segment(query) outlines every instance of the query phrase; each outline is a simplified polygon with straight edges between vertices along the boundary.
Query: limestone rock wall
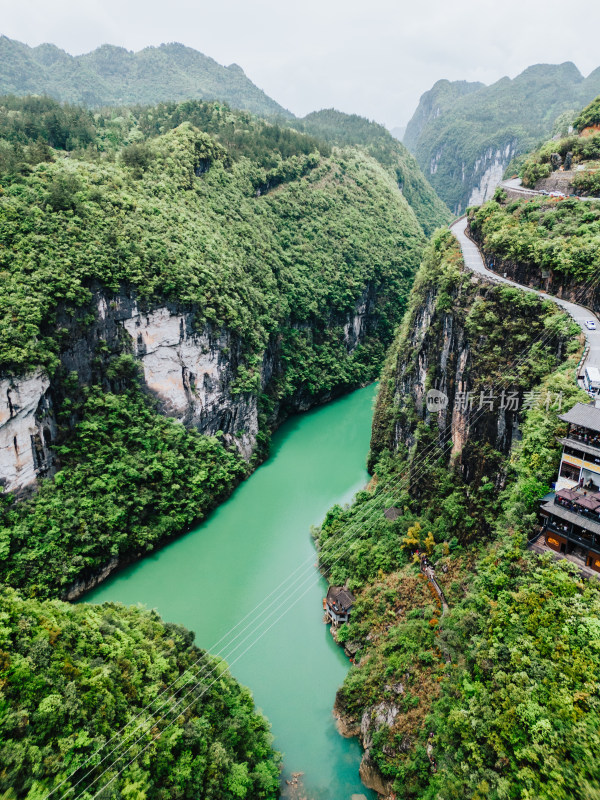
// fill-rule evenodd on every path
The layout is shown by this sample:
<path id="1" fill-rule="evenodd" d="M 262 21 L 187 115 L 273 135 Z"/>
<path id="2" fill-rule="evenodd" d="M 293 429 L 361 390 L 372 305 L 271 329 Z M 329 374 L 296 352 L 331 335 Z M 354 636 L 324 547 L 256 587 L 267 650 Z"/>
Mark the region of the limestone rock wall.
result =
<path id="1" fill-rule="evenodd" d="M 147 389 L 156 399 L 161 412 L 209 436 L 221 431 L 227 444 L 235 446 L 247 461 L 255 451 L 259 429 L 258 391 L 242 391 L 237 385 L 238 369 L 245 362 L 241 338 L 233 331 L 208 325 L 199 331 L 195 324 L 195 309 L 166 302 L 158 306 L 150 306 L 125 289 L 111 295 L 95 287 L 89 308 L 82 310 L 81 319 L 76 319 L 65 312 L 58 314 L 57 325 L 66 332 L 57 373 L 51 378 L 40 370 L 25 376 L 0 378 L 0 477 L 6 490 L 19 494 L 35 488 L 36 478 L 53 474 L 60 465 L 51 448 L 57 432 L 53 409 L 63 400 L 65 375 L 76 376 L 80 384 L 100 383 L 106 391 L 119 390 L 119 377 L 109 378 L 106 367 L 110 358 L 121 353 L 131 353 L 139 362 Z M 343 317 L 330 319 L 331 325 L 340 327 L 348 355 L 369 335 L 375 304 L 374 290 L 367 285 L 357 301 L 354 311 Z M 265 347 L 257 378 L 257 389 L 265 392 L 282 370 L 279 336 L 274 335 Z M 274 427 L 292 411 L 307 409 L 336 395 L 334 390 L 316 398 L 299 387 L 295 396 L 275 406 L 270 424 Z"/>
<path id="2" fill-rule="evenodd" d="M 133 342 L 136 355 L 142 363 L 146 385 L 159 398 L 163 412 L 207 434 L 214 434 L 218 429 L 224 432 L 227 441 L 235 443 L 244 457 L 249 459 L 254 449 L 258 432 L 258 402 L 255 394 L 232 392 L 235 376 L 235 368 L 241 360 L 240 343 L 228 330 L 214 331 L 207 327 L 201 332 L 193 331 L 191 314 L 174 313 L 165 306 L 145 313 L 137 312 L 122 323 Z"/>
<path id="3" fill-rule="evenodd" d="M 469 445 L 487 443 L 500 453 L 508 454 L 514 441 L 519 435 L 517 412 L 510 408 L 500 409 L 498 403 L 493 410 L 478 407 L 479 395 L 473 390 L 480 378 L 477 365 L 477 344 L 469 337 L 465 322 L 469 309 L 478 297 L 485 297 L 496 289 L 494 285 L 479 276 L 472 276 L 468 286 L 456 290 L 452 299 L 452 311 L 439 309 L 439 288 L 434 285 L 425 292 L 414 314 L 407 338 L 394 357 L 390 389 L 380 392 L 374 416 L 371 463 L 383 449 L 398 450 L 402 445 L 409 449 L 415 445 L 415 430 L 420 421 L 431 422 L 438 433 L 439 444 L 444 448 L 448 462 L 453 462 L 466 480 L 470 480 L 484 468 L 481 458 Z M 438 411 L 429 411 L 425 402 L 430 388 L 447 395 L 447 404 Z M 385 434 L 376 432 L 381 428 Z M 386 414 L 390 422 L 385 423 Z"/>
<path id="4" fill-rule="evenodd" d="M 49 390 L 51 381 L 42 370 L 37 370 L 21 378 L 6 378 L 0 381 L 0 481 L 5 491 L 20 493 L 35 482 L 37 477 L 52 474 L 57 463 L 50 446 L 56 434 L 56 427 Z"/>
<path id="5" fill-rule="evenodd" d="M 510 140 L 502 148 L 489 148 L 478 157 L 473 165 L 471 181 L 473 185 L 468 201 L 467 206 L 483 204 L 492 197 L 496 188 L 503 178 L 504 172 L 518 149 L 516 140 Z M 463 182 L 465 178 L 463 173 Z"/>

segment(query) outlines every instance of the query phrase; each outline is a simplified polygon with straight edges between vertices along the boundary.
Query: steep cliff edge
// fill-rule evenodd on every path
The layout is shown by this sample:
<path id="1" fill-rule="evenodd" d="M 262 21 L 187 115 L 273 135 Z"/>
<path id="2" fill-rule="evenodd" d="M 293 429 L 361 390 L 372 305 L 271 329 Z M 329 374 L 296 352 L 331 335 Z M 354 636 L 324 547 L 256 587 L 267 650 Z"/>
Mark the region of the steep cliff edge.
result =
<path id="1" fill-rule="evenodd" d="M 596 311 L 600 310 L 600 292 L 597 285 L 597 277 L 600 266 L 599 248 L 600 201 L 580 201 L 574 198 L 566 198 L 559 201 L 541 196 L 531 200 L 519 199 L 508 202 L 500 191 L 494 199 L 481 207 L 470 211 L 469 224 L 471 235 L 478 243 L 489 268 L 519 283 L 544 290 L 561 298 L 586 305 Z"/>
<path id="2" fill-rule="evenodd" d="M 485 639 L 486 610 L 473 617 L 481 596 L 477 576 L 489 568 L 532 576 L 538 565 L 522 556 L 522 540 L 535 522 L 535 500 L 546 492 L 556 464 L 557 414 L 579 395 L 571 373 L 581 348 L 579 329 L 550 303 L 494 284 L 465 271 L 458 244 L 448 232 L 434 237 L 417 275 L 404 321 L 386 360 L 374 415 L 371 462 L 375 478 L 350 508 L 332 508 L 317 534 L 321 566 L 331 584 L 348 583 L 356 597 L 350 623 L 338 629 L 337 638 L 355 662 L 337 696 L 335 711 L 344 735 L 359 735 L 365 750 L 363 774 L 372 788 L 387 797 L 428 798 L 448 795 L 454 783 L 472 787 L 469 777 L 461 777 L 461 760 L 476 769 L 467 750 L 473 737 L 459 722 L 472 697 L 468 687 L 485 681 L 476 650 Z M 431 568 L 447 602 L 445 609 L 427 573 Z M 497 777 L 489 760 L 483 771 L 492 786 Z M 465 743 L 459 760 L 455 755 L 461 735 Z M 509 586 L 507 578 L 500 578 L 498 592 Z M 469 789 L 455 796 L 479 797 Z M 423 570 L 421 557 L 426 555 L 431 566 Z"/>
<path id="3" fill-rule="evenodd" d="M 385 450 L 395 452 L 402 446 L 411 452 L 411 459 L 418 460 L 420 450 L 431 450 L 432 444 L 440 448 L 440 457 L 455 468 L 466 482 L 476 484 L 486 475 L 493 474 L 497 488 L 503 485 L 503 471 L 491 468 L 508 455 L 518 432 L 519 413 L 527 399 L 524 395 L 541 377 L 553 359 L 560 361 L 564 354 L 565 317 L 552 306 L 517 290 L 496 285 L 463 269 L 460 250 L 450 234 L 445 234 L 427 255 L 416 280 L 407 315 L 386 362 L 374 416 L 370 463 L 375 464 Z M 427 394 L 432 391 L 444 395 L 438 411 L 427 404 Z"/>

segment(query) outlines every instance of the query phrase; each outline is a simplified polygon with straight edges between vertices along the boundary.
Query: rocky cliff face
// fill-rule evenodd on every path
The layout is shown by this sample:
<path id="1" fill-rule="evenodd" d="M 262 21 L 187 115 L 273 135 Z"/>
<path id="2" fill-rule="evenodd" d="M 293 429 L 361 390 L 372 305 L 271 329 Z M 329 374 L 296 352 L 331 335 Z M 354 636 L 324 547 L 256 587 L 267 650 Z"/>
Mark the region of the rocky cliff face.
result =
<path id="1" fill-rule="evenodd" d="M 449 243 L 444 260 L 423 280 L 417 279 L 411 311 L 388 358 L 374 415 L 371 458 L 371 465 L 385 448 L 396 452 L 402 445 L 409 449 L 419 445 L 418 432 L 421 426 L 434 433 L 446 461 L 454 466 L 468 483 L 487 475 L 501 486 L 505 476 L 493 467 L 497 456 L 506 456 L 519 435 L 519 410 L 526 403 L 530 377 L 522 373 L 531 345 L 543 337 L 550 356 L 561 357 L 564 344 L 559 335 L 544 334 L 541 301 L 536 302 L 516 290 L 507 293 L 505 289 L 465 270 L 456 243 Z M 514 380 L 506 379 L 507 371 L 500 369 L 500 362 L 514 365 Z M 505 339 L 518 341 L 513 354 L 502 345 Z M 433 392 L 443 399 L 434 407 L 428 401 Z"/>
<path id="2" fill-rule="evenodd" d="M 279 338 L 273 335 L 262 355 L 256 391 L 243 391 L 237 386 L 238 368 L 244 364 L 244 349 L 241 339 L 234 331 L 206 326 L 199 330 L 195 326 L 195 310 L 168 303 L 155 307 L 146 306 L 134 293 L 124 291 L 111 296 L 96 287 L 91 305 L 78 320 L 66 314 L 59 315 L 58 324 L 67 334 L 57 373 L 51 378 L 42 371 L 0 381 L 0 465 L 6 489 L 18 495 L 32 489 L 37 478 L 53 474 L 59 463 L 51 448 L 58 429 L 53 410 L 63 397 L 65 376 L 76 375 L 80 384 L 101 383 L 106 390 L 118 389 L 119 376 L 109 377 L 106 366 L 110 357 L 123 353 L 131 353 L 139 363 L 146 389 L 157 399 L 161 412 L 207 435 L 221 431 L 226 444 L 235 446 L 247 461 L 255 453 L 259 428 L 259 392 L 268 391 L 273 380 L 282 370 Z M 331 319 L 331 325 L 339 327 L 348 355 L 367 338 L 374 309 L 374 292 L 367 286 L 357 301 L 353 314 Z M 269 424 L 273 428 L 291 411 L 306 409 L 335 395 L 335 389 L 315 398 L 299 387 L 294 396 L 274 405 Z M 86 322 L 93 313 L 94 323 Z"/>
<path id="3" fill-rule="evenodd" d="M 600 311 L 600 288 L 596 285 L 588 283 L 575 283 L 562 273 L 552 270 L 542 270 L 538 265 L 524 261 L 520 262 L 509 259 L 502 258 L 490 251 L 486 250 L 482 237 L 478 231 L 472 230 L 471 235 L 479 243 L 482 254 L 488 268 L 502 275 L 523 285 L 541 289 L 564 300 L 580 303 L 584 297 L 588 307 L 596 312 Z"/>
<path id="4" fill-rule="evenodd" d="M 423 168 L 429 180 L 436 185 L 449 179 L 455 187 L 454 197 L 449 203 L 455 214 L 461 214 L 467 206 L 478 204 L 482 204 L 492 197 L 496 188 L 501 181 L 507 167 L 518 151 L 518 141 L 513 135 L 508 135 L 505 140 L 492 146 L 484 145 L 474 159 L 466 159 L 460 148 L 445 141 L 435 147 L 428 157 L 428 162 Z"/>
<path id="5" fill-rule="evenodd" d="M 5 491 L 19 493 L 34 483 L 37 477 L 52 474 L 56 461 L 50 446 L 56 432 L 56 428 L 49 391 L 50 381 L 42 371 L 35 371 L 20 379 L 6 378 L 0 381 L 0 469 L 2 487 Z"/>
<path id="6" fill-rule="evenodd" d="M 146 385 L 159 400 L 164 413 L 209 435 L 221 429 L 227 442 L 235 444 L 247 460 L 252 455 L 258 431 L 258 412 L 257 397 L 248 393 L 233 393 L 232 385 L 235 378 L 235 366 L 241 362 L 240 343 L 230 331 L 206 328 L 198 332 L 193 329 L 191 313 L 176 313 L 165 306 L 145 313 L 136 309 L 131 317 L 124 321 L 124 328 L 131 337 L 136 357 L 141 361 Z M 263 371 L 268 372 L 269 365 L 265 362 Z"/>
<path id="7" fill-rule="evenodd" d="M 374 420 L 372 451 L 377 455 L 384 446 L 395 451 L 402 445 L 410 449 L 416 445 L 415 435 L 419 422 L 431 425 L 437 432 L 438 445 L 445 450 L 448 462 L 453 462 L 466 480 L 472 480 L 482 467 L 481 461 L 467 445 L 472 441 L 485 442 L 501 453 L 507 454 L 518 432 L 517 415 L 515 410 L 501 409 L 488 413 L 485 404 L 479 409 L 481 391 L 484 398 L 492 392 L 491 388 L 481 386 L 479 380 L 481 376 L 477 363 L 477 342 L 471 339 L 465 326 L 467 306 L 459 306 L 451 311 L 442 311 L 439 307 L 439 289 L 431 287 L 416 312 L 406 341 L 395 359 L 393 385 L 389 390 L 380 394 Z M 469 275 L 469 286 L 455 293 L 453 300 L 460 302 L 475 302 L 477 298 L 487 299 L 496 290 L 493 285 Z M 428 409 L 426 400 L 429 390 L 436 390 L 447 398 L 437 411 Z M 383 442 L 380 437 L 379 427 L 385 414 L 391 408 L 396 409 Z"/>
<path id="8" fill-rule="evenodd" d="M 503 147 L 489 147 L 475 160 L 470 177 L 467 181 L 465 174 L 465 182 L 473 186 L 466 206 L 483 204 L 492 197 L 496 188 L 501 181 L 505 171 L 517 151 L 518 143 L 515 138 L 510 138 Z"/>

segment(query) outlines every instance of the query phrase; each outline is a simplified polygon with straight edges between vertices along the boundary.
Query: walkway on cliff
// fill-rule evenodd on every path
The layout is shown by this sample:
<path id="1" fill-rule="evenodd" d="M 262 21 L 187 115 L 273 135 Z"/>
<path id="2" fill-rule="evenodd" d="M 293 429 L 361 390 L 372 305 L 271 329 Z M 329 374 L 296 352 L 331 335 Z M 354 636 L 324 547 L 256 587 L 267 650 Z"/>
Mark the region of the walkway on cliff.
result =
<path id="1" fill-rule="evenodd" d="M 495 282 L 505 284 L 531 292 L 543 298 L 554 302 L 568 313 L 581 328 L 586 337 L 589 348 L 588 354 L 585 362 L 587 366 L 600 367 L 600 322 L 595 314 L 587 308 L 523 285 L 503 277 L 487 268 L 478 247 L 467 235 L 468 219 L 464 217 L 451 224 L 450 228 L 460 245 L 467 268 Z M 598 328 L 594 331 L 588 330 L 585 325 L 585 320 L 594 319 Z"/>

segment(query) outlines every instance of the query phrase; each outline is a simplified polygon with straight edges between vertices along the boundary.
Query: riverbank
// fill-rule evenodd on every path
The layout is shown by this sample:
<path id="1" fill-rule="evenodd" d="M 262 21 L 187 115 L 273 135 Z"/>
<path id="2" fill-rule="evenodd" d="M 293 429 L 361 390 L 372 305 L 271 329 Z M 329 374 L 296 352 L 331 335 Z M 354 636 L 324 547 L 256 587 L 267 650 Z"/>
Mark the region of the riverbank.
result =
<path id="1" fill-rule="evenodd" d="M 358 771 L 362 752 L 356 739 L 346 740 L 339 736 L 332 713 L 336 692 L 350 665 L 322 622 L 322 600 L 325 584 L 316 567 L 317 556 L 309 531 L 335 503 L 347 503 L 369 480 L 365 465 L 369 443 L 374 385 L 286 421 L 273 437 L 271 455 L 201 526 L 114 575 L 84 598 L 91 603 L 112 600 L 155 607 L 165 620 L 177 622 L 196 632 L 196 644 L 228 660 L 233 675 L 252 690 L 256 702 L 272 723 L 276 747 L 284 753 L 284 782 L 295 772 L 304 772 L 303 785 L 308 797 L 323 800 L 349 799 L 353 793 L 375 798 L 360 782 Z M 243 620 L 231 635 L 227 633 Z"/>

